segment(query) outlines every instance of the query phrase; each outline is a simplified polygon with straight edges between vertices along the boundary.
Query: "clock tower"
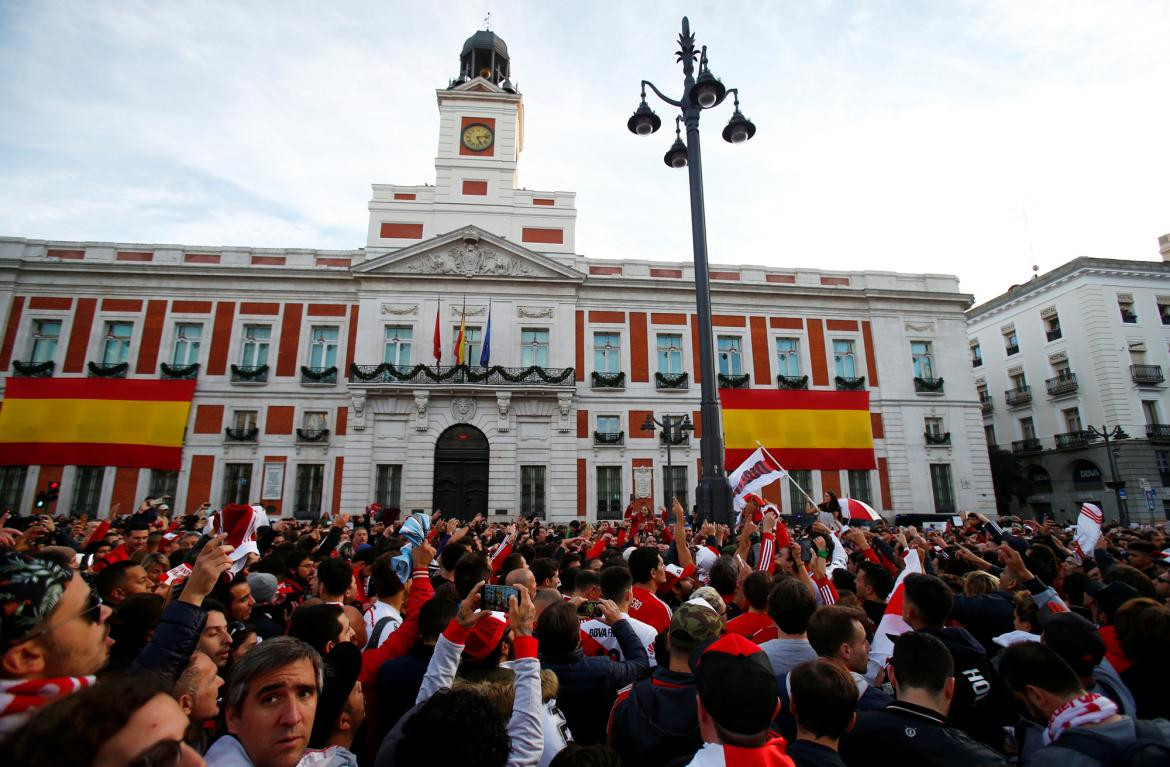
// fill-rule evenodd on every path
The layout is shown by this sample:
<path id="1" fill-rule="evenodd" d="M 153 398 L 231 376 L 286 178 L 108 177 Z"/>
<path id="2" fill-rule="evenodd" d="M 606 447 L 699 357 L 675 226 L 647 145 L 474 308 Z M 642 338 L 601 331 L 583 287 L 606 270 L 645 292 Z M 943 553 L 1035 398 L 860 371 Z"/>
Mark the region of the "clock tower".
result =
<path id="1" fill-rule="evenodd" d="M 572 192 L 542 192 L 518 187 L 517 166 L 524 139 L 524 109 L 522 97 L 511 79 L 511 61 L 506 43 L 492 31 L 480 30 L 463 42 L 457 77 L 435 92 L 440 115 L 434 184 L 411 185 L 374 184 L 367 250 L 372 256 L 388 252 L 470 225 L 552 256 L 570 257 L 574 254 L 575 196 Z"/>

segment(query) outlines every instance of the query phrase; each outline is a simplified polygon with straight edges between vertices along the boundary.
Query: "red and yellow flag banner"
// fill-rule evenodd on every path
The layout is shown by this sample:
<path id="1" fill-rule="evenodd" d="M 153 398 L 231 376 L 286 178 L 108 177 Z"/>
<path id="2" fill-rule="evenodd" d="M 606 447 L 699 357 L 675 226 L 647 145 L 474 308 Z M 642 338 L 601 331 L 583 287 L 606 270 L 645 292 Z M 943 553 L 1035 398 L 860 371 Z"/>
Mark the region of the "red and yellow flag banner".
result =
<path id="1" fill-rule="evenodd" d="M 117 466 L 172 470 L 180 469 L 183 438 L 196 382 L 192 380 L 135 380 L 72 378 L 66 379 L 8 378 L 0 416 L 0 465 L 76 465 Z"/>
<path id="2" fill-rule="evenodd" d="M 720 391 L 725 449 L 725 467 L 736 467 L 762 444 L 785 470 L 876 469 L 869 409 L 869 393 L 864 391 L 820 391 L 725 389 Z"/>

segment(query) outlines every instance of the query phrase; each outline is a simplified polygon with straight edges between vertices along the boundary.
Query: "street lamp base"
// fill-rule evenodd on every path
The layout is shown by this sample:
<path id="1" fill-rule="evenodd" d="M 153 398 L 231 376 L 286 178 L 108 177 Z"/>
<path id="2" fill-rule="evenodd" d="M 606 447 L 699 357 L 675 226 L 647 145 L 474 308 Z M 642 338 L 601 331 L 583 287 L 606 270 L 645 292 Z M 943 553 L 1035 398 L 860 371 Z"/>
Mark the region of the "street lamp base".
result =
<path id="1" fill-rule="evenodd" d="M 726 478 L 720 477 L 702 477 L 699 482 L 697 490 L 700 523 L 709 521 L 731 527 L 735 522 L 730 491 Z"/>

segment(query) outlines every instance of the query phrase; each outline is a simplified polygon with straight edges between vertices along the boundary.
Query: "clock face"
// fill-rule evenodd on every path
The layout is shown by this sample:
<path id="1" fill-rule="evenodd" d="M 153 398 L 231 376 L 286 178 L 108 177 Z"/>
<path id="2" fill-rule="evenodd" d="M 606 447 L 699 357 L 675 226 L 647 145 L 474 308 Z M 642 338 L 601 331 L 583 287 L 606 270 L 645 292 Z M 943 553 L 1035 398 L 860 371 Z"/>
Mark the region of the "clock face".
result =
<path id="1" fill-rule="evenodd" d="M 494 136 L 492 131 L 486 124 L 480 123 L 472 123 L 465 128 L 462 133 L 462 143 L 469 149 L 473 151 L 482 151 L 488 149 L 492 144 L 494 140 Z"/>

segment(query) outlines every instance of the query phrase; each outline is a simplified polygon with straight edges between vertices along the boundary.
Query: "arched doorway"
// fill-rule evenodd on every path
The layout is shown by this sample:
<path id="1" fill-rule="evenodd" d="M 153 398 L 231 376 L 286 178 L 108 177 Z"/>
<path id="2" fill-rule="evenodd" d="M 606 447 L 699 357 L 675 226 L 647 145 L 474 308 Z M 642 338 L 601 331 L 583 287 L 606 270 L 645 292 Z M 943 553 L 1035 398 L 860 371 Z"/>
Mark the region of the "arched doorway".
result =
<path id="1" fill-rule="evenodd" d="M 433 508 L 442 511 L 447 518 L 471 519 L 478 513 L 487 517 L 488 507 L 488 485 L 489 447 L 487 437 L 478 429 L 468 424 L 457 424 L 446 429 L 438 438 L 435 451 L 433 497 Z"/>

